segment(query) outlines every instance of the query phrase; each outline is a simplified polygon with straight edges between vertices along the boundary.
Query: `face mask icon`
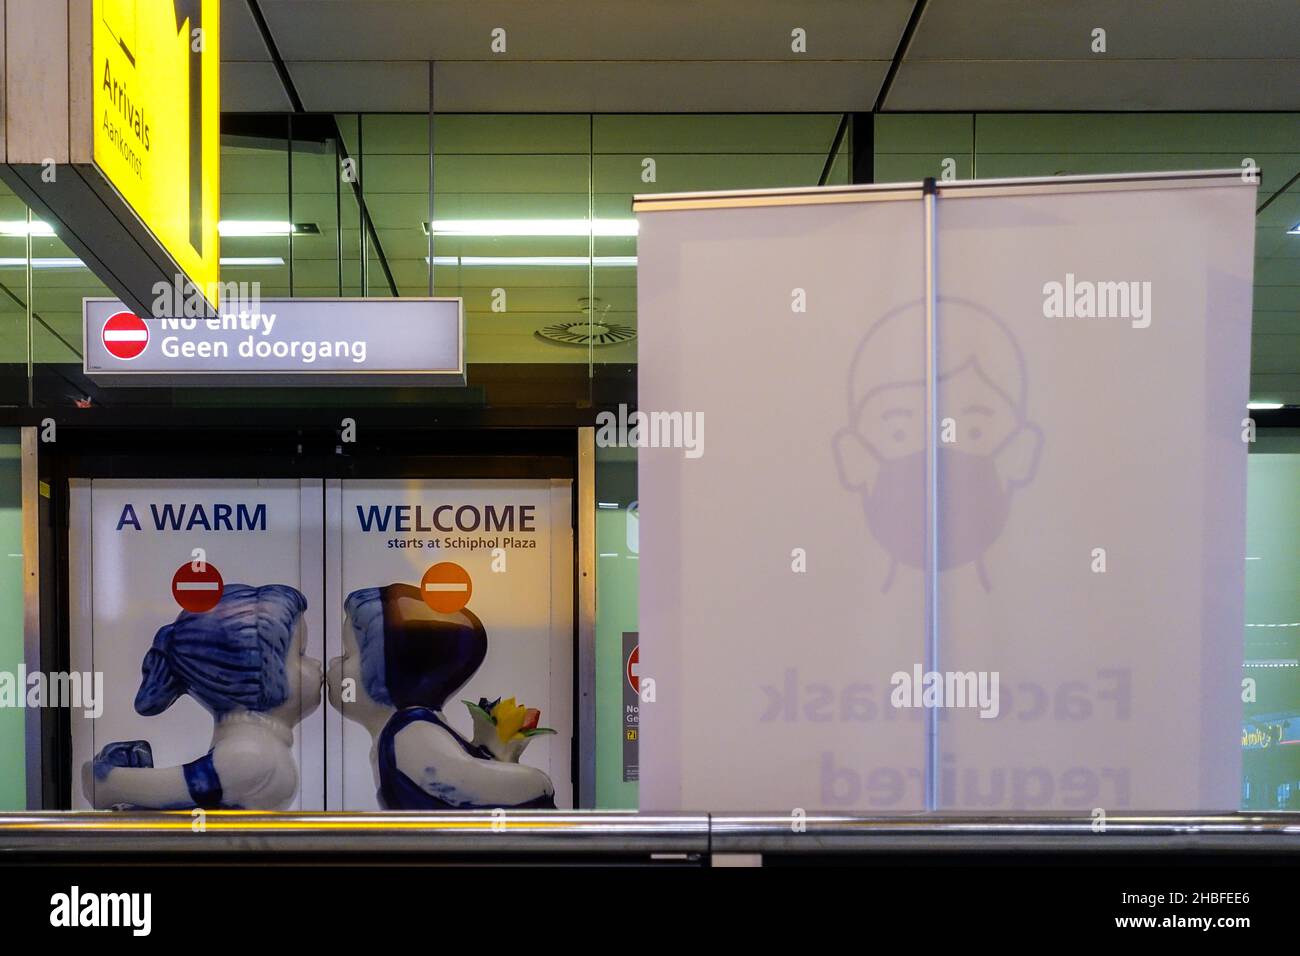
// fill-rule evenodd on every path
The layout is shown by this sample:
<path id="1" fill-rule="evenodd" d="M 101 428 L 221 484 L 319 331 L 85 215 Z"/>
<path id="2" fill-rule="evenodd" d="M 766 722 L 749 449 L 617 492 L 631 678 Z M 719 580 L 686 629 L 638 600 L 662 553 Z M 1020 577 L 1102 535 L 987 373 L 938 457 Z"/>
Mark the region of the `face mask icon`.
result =
<path id="1" fill-rule="evenodd" d="M 992 588 L 983 558 L 1010 521 L 1014 491 L 1033 479 L 1042 445 L 1042 432 L 1026 415 L 1026 378 L 1023 357 L 1006 327 L 992 314 L 967 302 L 941 301 L 937 389 L 936 469 L 938 516 L 938 568 L 942 572 L 973 563 L 983 587 Z M 899 566 L 921 570 L 925 562 L 927 486 L 926 447 L 931 435 L 925 419 L 924 316 L 919 303 L 885 315 L 864 337 L 853 360 L 849 386 L 849 425 L 835 434 L 834 452 L 842 485 L 859 494 L 868 531 L 893 559 L 883 589 L 889 590 Z"/>

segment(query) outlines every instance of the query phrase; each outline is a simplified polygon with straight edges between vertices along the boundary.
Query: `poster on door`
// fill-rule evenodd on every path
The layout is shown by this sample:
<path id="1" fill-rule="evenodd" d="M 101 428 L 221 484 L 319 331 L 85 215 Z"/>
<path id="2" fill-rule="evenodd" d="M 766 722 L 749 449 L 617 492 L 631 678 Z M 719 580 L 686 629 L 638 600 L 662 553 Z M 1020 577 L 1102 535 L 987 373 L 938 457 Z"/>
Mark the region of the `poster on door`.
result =
<path id="1" fill-rule="evenodd" d="M 332 616 L 329 626 L 330 660 L 326 676 L 331 768 L 329 805 L 346 810 L 540 809 L 572 807 L 570 768 L 573 652 L 571 491 L 568 480 L 347 480 L 326 482 L 326 588 Z"/>
<path id="2" fill-rule="evenodd" d="M 322 486 L 320 480 L 93 480 L 72 481 L 69 538 L 70 570 L 71 671 L 102 675 L 102 709 L 72 712 L 72 799 L 74 808 L 323 810 L 324 804 L 322 568 Z"/>

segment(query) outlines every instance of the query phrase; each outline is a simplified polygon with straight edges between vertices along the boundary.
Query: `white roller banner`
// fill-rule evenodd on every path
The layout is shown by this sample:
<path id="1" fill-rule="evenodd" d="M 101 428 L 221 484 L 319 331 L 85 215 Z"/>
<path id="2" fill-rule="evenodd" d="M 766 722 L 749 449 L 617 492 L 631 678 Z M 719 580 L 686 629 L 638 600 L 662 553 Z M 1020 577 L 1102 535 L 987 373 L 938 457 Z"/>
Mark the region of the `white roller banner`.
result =
<path id="1" fill-rule="evenodd" d="M 638 203 L 639 413 L 681 413 L 640 441 L 641 568 L 641 808 L 652 810 L 1169 810 L 1227 810 L 1239 806 L 1246 438 L 1255 188 L 1225 173 L 940 185 L 935 211 L 934 342 L 927 341 L 926 209 L 920 186 L 725 196 L 648 197 Z M 699 439 L 688 449 L 665 439 L 674 420 L 694 422 Z M 933 587 L 933 624 L 927 618 L 927 580 Z"/>

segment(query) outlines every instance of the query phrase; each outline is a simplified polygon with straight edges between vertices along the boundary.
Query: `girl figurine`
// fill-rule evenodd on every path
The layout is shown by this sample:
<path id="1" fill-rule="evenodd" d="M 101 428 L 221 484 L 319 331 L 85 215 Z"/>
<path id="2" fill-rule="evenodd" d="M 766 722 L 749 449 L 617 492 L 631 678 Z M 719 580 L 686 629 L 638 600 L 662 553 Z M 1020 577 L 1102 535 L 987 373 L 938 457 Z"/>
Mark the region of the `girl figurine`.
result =
<path id="1" fill-rule="evenodd" d="M 293 752 L 293 728 L 319 705 L 322 678 L 320 662 L 304 656 L 304 596 L 291 586 L 228 584 L 217 606 L 204 613 L 181 612 L 174 623 L 161 627 L 142 663 L 142 681 L 133 704 L 140 715 L 158 716 L 186 692 L 214 716 L 213 742 L 205 755 L 181 766 L 155 767 L 147 740 L 110 743 L 83 770 L 83 789 L 95 807 L 266 809 L 281 809 L 290 804 L 298 790 L 297 761 Z"/>
<path id="2" fill-rule="evenodd" d="M 329 701 L 347 717 L 365 726 L 375 741 L 371 756 L 381 807 L 397 810 L 520 808 L 554 808 L 554 787 L 544 771 L 517 762 L 532 736 L 554 732 L 537 726 L 538 711 L 517 705 L 514 700 L 467 702 L 474 720 L 474 740 L 467 740 L 447 723 L 442 710 L 447 699 L 468 681 L 486 657 L 487 637 L 481 620 L 467 609 L 446 613 L 434 610 L 422 599 L 419 588 L 405 583 L 355 591 L 344 601 L 350 627 L 344 628 L 344 656 L 331 661 L 327 677 Z"/>

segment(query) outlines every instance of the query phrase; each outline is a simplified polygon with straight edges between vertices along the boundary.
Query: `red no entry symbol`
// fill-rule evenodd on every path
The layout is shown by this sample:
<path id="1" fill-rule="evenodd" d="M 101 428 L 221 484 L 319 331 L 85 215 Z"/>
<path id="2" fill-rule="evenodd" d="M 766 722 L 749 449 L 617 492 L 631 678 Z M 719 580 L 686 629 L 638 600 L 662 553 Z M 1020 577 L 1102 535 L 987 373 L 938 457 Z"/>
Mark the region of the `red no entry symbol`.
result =
<path id="1" fill-rule="evenodd" d="M 105 348 L 113 357 L 123 360 L 131 360 L 140 355 L 148 345 L 149 331 L 145 321 L 131 312 L 121 311 L 109 317 L 103 326 L 102 338 Z"/>
<path id="2" fill-rule="evenodd" d="M 424 600 L 429 607 L 438 613 L 456 613 L 467 605 L 472 594 L 472 581 L 467 571 L 458 564 L 451 562 L 441 562 L 428 568 L 422 578 L 421 593 Z"/>
<path id="3" fill-rule="evenodd" d="M 632 650 L 627 660 L 626 667 L 626 677 L 630 686 L 639 695 L 639 643 Z"/>
<path id="4" fill-rule="evenodd" d="M 177 603 L 185 610 L 196 613 L 209 611 L 220 601 L 224 587 L 223 579 L 218 571 L 213 565 L 205 563 L 201 565 L 202 570 L 195 571 L 192 563 L 186 563 L 178 569 L 172 579 L 172 594 Z"/>

